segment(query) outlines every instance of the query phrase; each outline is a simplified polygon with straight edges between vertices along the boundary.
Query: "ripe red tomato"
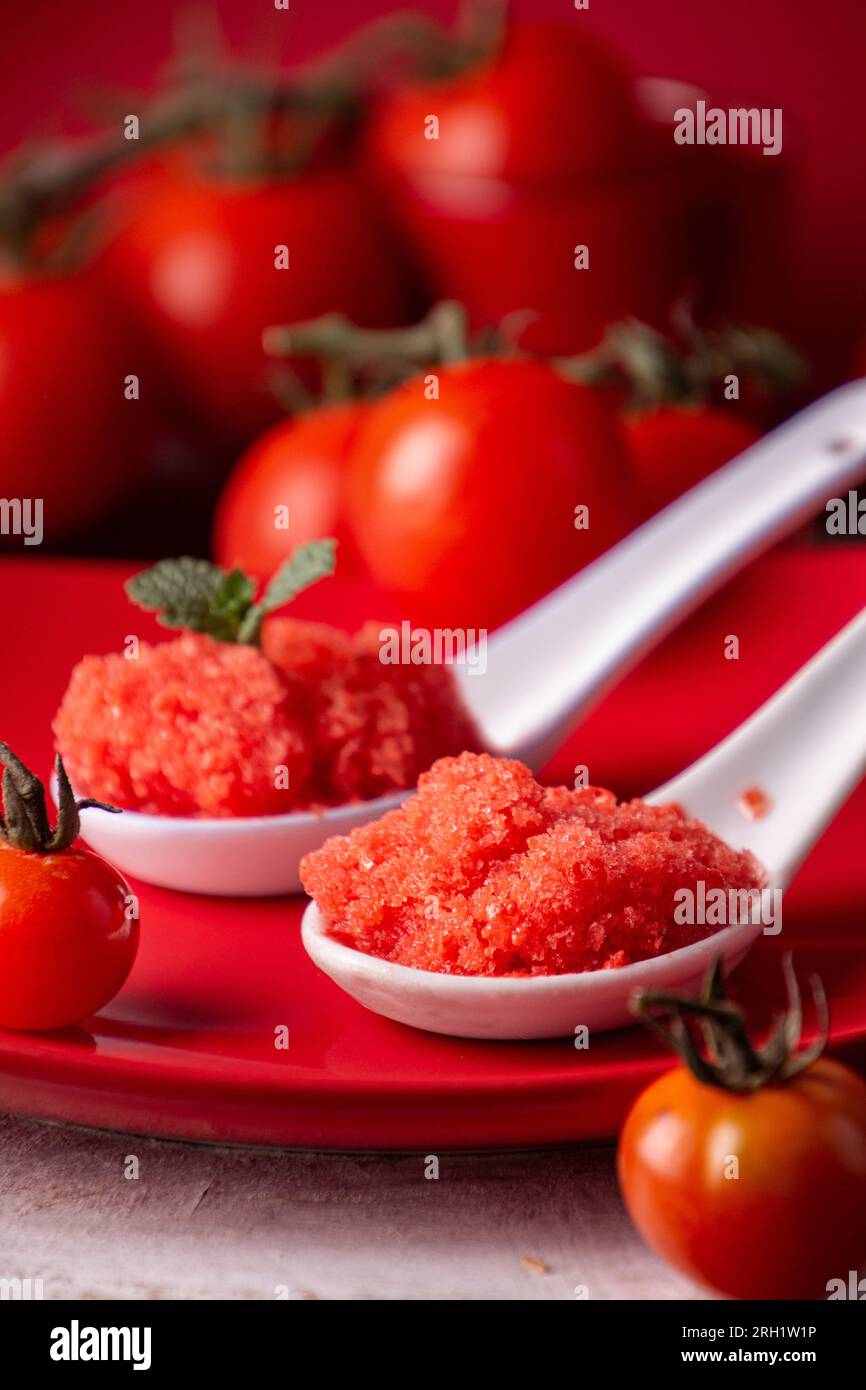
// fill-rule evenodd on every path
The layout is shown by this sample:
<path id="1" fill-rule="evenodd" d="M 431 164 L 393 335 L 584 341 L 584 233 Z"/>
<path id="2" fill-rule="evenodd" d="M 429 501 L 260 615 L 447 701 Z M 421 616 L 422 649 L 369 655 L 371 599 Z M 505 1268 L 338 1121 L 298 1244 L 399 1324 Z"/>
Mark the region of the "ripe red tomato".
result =
<path id="1" fill-rule="evenodd" d="M 394 214 L 419 255 L 435 296 L 463 301 L 475 322 L 496 322 L 512 310 L 536 312 L 521 341 L 532 349 L 556 354 L 593 347 L 608 323 L 632 314 L 661 327 L 688 271 L 683 189 L 684 165 L 655 158 L 651 130 L 638 115 L 627 70 L 602 42 L 576 25 L 515 24 L 509 29 L 501 55 L 450 80 L 410 86 L 383 100 L 371 122 L 367 148 Z M 575 268 L 575 247 L 588 247 L 589 269 Z"/>
<path id="2" fill-rule="evenodd" d="M 350 450 L 366 408 L 363 404 L 354 402 L 321 408 L 273 427 L 251 446 L 230 477 L 218 504 L 214 532 L 214 555 L 223 568 L 241 567 L 246 573 L 264 579 L 274 574 L 292 548 L 324 536 L 335 537 L 339 543 L 338 559 L 340 576 L 358 571 L 361 563 L 345 517 L 345 487 Z"/>
<path id="3" fill-rule="evenodd" d="M 138 921 L 128 916 L 125 898 L 130 888 L 104 860 L 84 849 L 68 849 L 56 854 L 38 854 L 1 844 L 0 849 L 0 1026 L 29 1031 L 64 1027 L 91 1016 L 117 993 L 134 963 L 138 941 Z"/>
<path id="4" fill-rule="evenodd" d="M 162 177 L 131 209 L 103 258 L 101 270 L 131 304 L 180 392 L 216 432 L 244 445 L 281 414 L 267 387 L 267 365 L 261 343 L 262 330 L 270 324 L 301 320 L 339 309 L 367 327 L 401 322 L 405 308 L 398 264 L 362 183 L 343 168 L 329 168 L 293 178 L 240 181 L 185 173 Z M 279 247 L 288 248 L 288 268 L 278 268 Z"/>
<path id="5" fill-rule="evenodd" d="M 863 1268 L 866 1257 L 866 1083 L 843 1065 L 822 1059 L 791 1080 L 744 1095 L 700 1083 L 682 1066 L 670 1071 L 643 1092 L 628 1115 L 620 1139 L 618 1161 L 620 1183 L 631 1218 L 650 1246 L 679 1270 L 729 1296 L 744 1299 L 799 1299 L 827 1297 L 827 1282 Z"/>
<path id="6" fill-rule="evenodd" d="M 53 544 L 108 514 L 117 501 L 133 490 L 139 472 L 137 437 L 148 406 L 141 400 L 125 399 L 125 377 L 138 371 L 136 353 L 114 328 L 114 318 L 88 275 L 66 276 L 42 274 L 31 277 L 6 275 L 0 279 L 0 436 L 2 451 L 2 495 L 8 499 L 42 499 L 45 543 Z M 22 536 L 0 537 L 3 546 L 22 546 Z"/>
<path id="7" fill-rule="evenodd" d="M 702 405 L 693 407 L 679 406 L 661 406 L 626 416 L 625 423 L 636 487 L 636 498 L 641 518 L 649 517 L 708 476 L 758 440 L 761 432 L 748 421 L 726 409 Z"/>
<path id="8" fill-rule="evenodd" d="M 0 1027 L 36 1031 L 64 1027 L 83 1020 L 107 1003 L 119 990 L 134 963 L 139 935 L 137 913 L 130 910 L 130 891 L 124 879 L 98 855 L 73 846 L 80 827 L 79 810 L 90 802 L 77 803 L 59 757 L 57 761 L 59 804 L 57 827 L 49 827 L 44 788 L 4 743 L 0 744 L 3 802 L 2 837 L 0 841 Z"/>
<path id="9" fill-rule="evenodd" d="M 566 383 L 544 364 L 527 361 L 473 360 L 438 370 L 439 399 L 427 399 L 424 377 L 407 382 L 370 407 L 353 449 L 349 478 L 349 512 L 361 551 L 376 579 L 404 595 L 412 613 L 437 624 L 492 627 L 517 613 L 605 550 L 628 530 L 631 522 L 625 450 L 609 403 L 595 390 Z M 576 507 L 588 507 L 589 528 L 577 529 Z"/>
<path id="10" fill-rule="evenodd" d="M 641 130 L 630 93 L 628 71 L 602 40 L 575 27 L 525 23 L 510 26 L 501 53 L 451 79 L 413 84 L 396 93 L 382 106 L 375 134 L 377 150 L 389 165 L 455 176 L 537 180 L 583 176 L 634 168 L 640 157 Z M 438 138 L 430 138 L 426 122 L 431 113 L 438 119 Z"/>

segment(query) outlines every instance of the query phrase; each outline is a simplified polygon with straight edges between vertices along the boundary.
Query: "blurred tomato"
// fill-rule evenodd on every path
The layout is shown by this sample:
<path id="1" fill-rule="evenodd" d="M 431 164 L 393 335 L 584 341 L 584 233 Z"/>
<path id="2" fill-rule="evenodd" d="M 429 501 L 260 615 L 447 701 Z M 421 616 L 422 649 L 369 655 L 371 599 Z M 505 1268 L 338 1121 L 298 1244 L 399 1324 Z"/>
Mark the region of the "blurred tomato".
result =
<path id="1" fill-rule="evenodd" d="M 593 389 L 568 384 L 542 363 L 523 361 L 476 360 L 442 368 L 438 373 L 439 399 L 428 399 L 430 377 L 413 379 L 370 406 L 353 449 L 349 480 L 350 515 L 362 554 L 379 582 L 399 590 L 415 614 L 436 623 L 491 627 L 511 617 L 601 553 L 630 528 L 626 452 L 609 402 Z M 577 507 L 588 507 L 588 526 L 579 529 Z"/>
<path id="2" fill-rule="evenodd" d="M 385 102 L 375 132 L 376 149 L 386 164 L 427 174 L 531 181 L 612 174 L 637 167 L 642 133 L 632 101 L 627 70 L 602 41 L 571 26 L 516 24 L 510 28 L 500 55 L 453 78 L 410 86 Z M 435 117 L 439 132 L 431 138 L 429 123 Z"/>
<path id="3" fill-rule="evenodd" d="M 534 350 L 565 353 L 594 345 L 607 323 L 632 313 L 659 326 L 666 321 L 671 300 L 682 285 L 687 247 L 682 184 L 684 165 L 654 158 L 651 128 L 638 116 L 627 71 L 601 41 L 574 26 L 516 24 L 510 28 L 500 57 L 450 80 L 412 86 L 382 101 L 371 123 L 368 151 L 396 214 L 416 248 L 436 294 L 465 302 L 475 322 L 493 322 L 514 309 L 537 311 L 522 341 Z M 575 248 L 588 247 L 588 270 L 575 267 Z"/>
<path id="4" fill-rule="evenodd" d="M 106 515 L 137 481 L 141 423 L 148 410 L 142 399 L 126 398 L 126 377 L 137 373 L 138 365 L 133 346 L 116 326 L 116 318 L 87 273 L 70 276 L 41 274 L 30 277 L 6 274 L 0 277 L 0 442 L 2 464 L 0 491 L 5 499 L 43 499 L 44 540 L 51 546 Z M 0 537 L 3 545 L 22 545 L 21 537 Z"/>
<path id="5" fill-rule="evenodd" d="M 260 344 L 264 327 L 276 323 L 301 320 L 341 309 L 366 327 L 401 322 L 406 309 L 398 264 L 363 185 L 345 168 L 305 173 L 294 178 L 236 180 L 206 177 L 185 169 L 157 182 L 143 199 L 134 201 L 103 258 L 102 270 L 133 307 L 179 390 L 216 433 L 243 445 L 281 414 L 267 387 L 267 364 Z"/>
<path id="6" fill-rule="evenodd" d="M 339 540 L 338 562 L 340 575 L 355 572 L 361 565 L 345 519 L 345 484 L 350 449 L 366 407 L 361 402 L 324 407 L 275 426 L 251 446 L 233 472 L 220 499 L 215 520 L 214 551 L 216 559 L 225 567 L 237 566 L 260 578 L 270 577 L 295 546 L 329 535 Z"/>
<path id="7" fill-rule="evenodd" d="M 654 514 L 756 442 L 761 433 L 755 426 L 732 411 L 705 405 L 689 406 L 657 406 L 625 417 L 626 435 L 636 482 L 635 495 L 641 519 Z"/>

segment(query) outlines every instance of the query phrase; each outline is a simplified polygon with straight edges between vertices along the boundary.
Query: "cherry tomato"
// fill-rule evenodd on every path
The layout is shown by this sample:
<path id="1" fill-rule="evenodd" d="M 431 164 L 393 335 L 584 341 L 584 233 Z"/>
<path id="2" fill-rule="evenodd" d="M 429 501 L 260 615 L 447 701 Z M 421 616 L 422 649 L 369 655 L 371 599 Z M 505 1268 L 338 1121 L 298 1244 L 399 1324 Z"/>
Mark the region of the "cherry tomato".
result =
<path id="1" fill-rule="evenodd" d="M 584 176 L 636 166 L 642 134 L 630 93 L 628 72 L 613 52 L 597 37 L 569 26 L 526 23 L 511 25 L 501 54 L 447 81 L 433 81 L 404 88 L 383 105 L 376 134 L 378 151 L 388 162 L 434 173 L 504 179 L 546 179 Z M 427 113 L 435 114 L 438 122 L 438 138 L 432 138 Z"/>
<path id="2" fill-rule="evenodd" d="M 29 1031 L 64 1027 L 91 1016 L 117 993 L 133 965 L 138 945 L 138 922 L 127 912 L 128 885 L 104 860 L 84 849 L 72 848 L 56 853 L 33 853 L 2 844 L 0 848 L 0 1026 Z"/>
<path id="3" fill-rule="evenodd" d="M 828 1281 L 861 1269 L 866 1261 L 866 1082 L 842 1065 L 823 1058 L 793 1079 L 743 1096 L 700 1083 L 682 1066 L 670 1071 L 641 1094 L 626 1119 L 620 1139 L 618 1161 L 620 1183 L 630 1216 L 648 1244 L 679 1270 L 729 1296 L 744 1299 L 826 1298 Z"/>
<path id="4" fill-rule="evenodd" d="M 367 149 L 390 206 L 418 254 L 435 296 L 463 301 L 475 322 L 495 322 L 511 311 L 535 312 L 520 341 L 534 350 L 558 353 L 593 347 L 608 323 L 632 314 L 661 327 L 688 272 L 682 162 L 655 159 L 650 127 L 638 115 L 627 70 L 602 42 L 576 25 L 513 24 L 499 57 L 449 80 L 410 86 L 382 101 L 371 122 Z M 588 248 L 588 269 L 576 266 L 578 245 Z"/>
<path id="5" fill-rule="evenodd" d="M 296 546 L 323 536 L 333 536 L 339 541 L 339 568 L 341 576 L 359 570 L 360 561 L 345 518 L 345 486 L 350 448 L 366 409 L 360 402 L 321 408 L 273 427 L 249 448 L 229 479 L 218 506 L 214 534 L 214 555 L 225 568 L 240 567 L 248 574 L 268 579 Z"/>
<path id="6" fill-rule="evenodd" d="M 267 387 L 267 366 L 260 340 L 265 326 L 304 319 L 339 309 L 367 327 L 400 321 L 405 308 L 398 266 L 363 185 L 344 169 L 327 169 L 288 179 L 229 180 L 184 173 L 162 178 L 134 205 L 102 259 L 102 272 L 131 305 L 182 393 L 216 432 L 244 445 L 281 414 Z"/>
<path id="7" fill-rule="evenodd" d="M 436 376 L 412 379 L 370 406 L 353 449 L 349 477 L 349 513 L 363 557 L 379 582 L 404 594 L 411 612 L 436 623 L 491 627 L 514 615 L 601 553 L 630 528 L 626 455 L 614 414 L 600 392 L 567 383 L 544 364 L 526 361 L 475 360 L 440 369 Z M 427 399 L 434 378 L 438 383 L 438 399 Z M 588 508 L 588 526 L 584 527 L 579 507 Z"/>
<path id="8" fill-rule="evenodd" d="M 41 276 L 7 276 L 0 278 L 0 438 L 2 442 L 2 493 L 5 499 L 42 499 L 44 540 L 51 545 L 110 513 L 115 504 L 134 489 L 139 470 L 136 445 L 148 404 L 125 396 L 125 378 L 139 370 L 134 348 L 114 328 L 115 319 L 89 276 Z M 0 537 L 3 546 L 23 546 L 22 536 Z"/>
<path id="9" fill-rule="evenodd" d="M 637 504 L 642 518 L 652 515 L 698 483 L 757 441 L 761 432 L 748 421 L 728 410 L 703 405 L 694 407 L 662 406 L 625 416 L 626 432 L 636 484 Z"/>

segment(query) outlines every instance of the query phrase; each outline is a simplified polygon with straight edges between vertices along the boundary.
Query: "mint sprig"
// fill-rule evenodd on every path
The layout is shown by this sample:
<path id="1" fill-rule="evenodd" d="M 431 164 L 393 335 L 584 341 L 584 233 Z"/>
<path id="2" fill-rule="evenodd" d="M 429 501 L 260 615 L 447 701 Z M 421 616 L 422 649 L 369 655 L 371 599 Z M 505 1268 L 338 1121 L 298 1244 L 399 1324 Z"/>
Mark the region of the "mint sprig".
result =
<path id="1" fill-rule="evenodd" d="M 163 560 L 128 580 L 125 587 L 130 599 L 144 609 L 155 612 L 160 625 L 202 633 L 222 641 L 258 645 L 263 618 L 292 600 L 299 592 L 335 571 L 337 542 L 331 538 L 307 543 L 299 547 L 271 578 L 259 599 L 255 601 L 256 583 L 239 569 L 226 570 L 208 561 L 187 556 Z"/>

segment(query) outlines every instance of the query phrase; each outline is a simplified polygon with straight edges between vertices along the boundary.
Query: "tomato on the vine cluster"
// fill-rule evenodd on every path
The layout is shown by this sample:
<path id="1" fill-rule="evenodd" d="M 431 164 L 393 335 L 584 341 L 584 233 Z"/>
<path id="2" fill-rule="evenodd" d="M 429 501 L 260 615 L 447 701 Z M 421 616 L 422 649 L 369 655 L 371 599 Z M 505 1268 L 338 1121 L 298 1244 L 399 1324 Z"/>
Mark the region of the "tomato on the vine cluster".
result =
<path id="1" fill-rule="evenodd" d="M 321 407 L 267 433 L 244 455 L 226 487 L 217 512 L 214 545 L 220 560 L 261 573 L 274 569 L 292 545 L 326 531 L 344 543 L 350 571 L 364 570 L 414 618 L 434 624 L 489 628 L 506 621 L 564 581 L 622 537 L 633 523 L 626 448 L 612 401 L 603 391 L 569 382 L 550 363 L 520 355 L 496 355 L 467 344 L 461 306 L 443 302 L 412 328 L 378 333 L 327 317 L 269 334 L 287 352 L 305 351 L 323 358 L 350 389 L 357 358 L 368 372 L 377 359 L 415 373 L 376 393 Z M 273 524 L 279 510 L 289 515 L 288 533 Z"/>

